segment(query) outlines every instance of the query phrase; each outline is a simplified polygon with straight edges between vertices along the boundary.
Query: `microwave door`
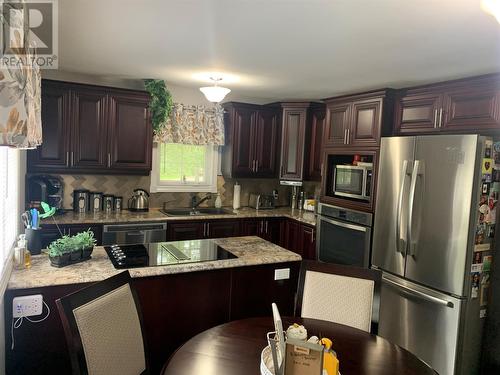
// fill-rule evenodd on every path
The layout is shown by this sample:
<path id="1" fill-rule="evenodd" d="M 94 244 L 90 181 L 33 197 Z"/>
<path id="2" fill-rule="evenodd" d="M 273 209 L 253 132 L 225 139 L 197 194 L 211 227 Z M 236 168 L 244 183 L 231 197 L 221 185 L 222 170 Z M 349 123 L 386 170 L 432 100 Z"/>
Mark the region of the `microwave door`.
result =
<path id="1" fill-rule="evenodd" d="M 351 166 L 345 166 L 337 165 L 334 171 L 334 186 L 333 190 L 334 195 L 343 196 L 353 198 L 360 198 L 364 195 L 363 188 L 364 183 L 365 179 L 365 168 L 358 168 Z"/>

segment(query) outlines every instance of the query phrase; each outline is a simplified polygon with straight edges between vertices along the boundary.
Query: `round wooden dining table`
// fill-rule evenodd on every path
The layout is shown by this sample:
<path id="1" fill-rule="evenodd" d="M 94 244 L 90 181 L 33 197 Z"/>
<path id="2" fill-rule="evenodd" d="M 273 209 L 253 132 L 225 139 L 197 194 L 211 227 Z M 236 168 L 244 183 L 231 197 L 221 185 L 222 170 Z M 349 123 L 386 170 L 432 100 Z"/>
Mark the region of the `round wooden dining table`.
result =
<path id="1" fill-rule="evenodd" d="M 260 358 L 262 349 L 267 345 L 266 333 L 274 330 L 272 318 L 262 317 L 234 321 L 211 328 L 193 337 L 179 348 L 171 357 L 163 369 L 162 374 L 169 375 L 190 375 L 194 374 L 213 375 L 260 375 Z M 424 362 L 411 353 L 381 337 L 344 325 L 320 320 L 291 317 L 283 317 L 283 323 L 284 329 L 295 322 L 305 325 L 309 336 L 313 335 L 330 338 L 333 342 L 333 348 L 336 352 L 340 362 L 340 374 L 345 375 L 392 375 L 433 375 L 438 374 Z"/>

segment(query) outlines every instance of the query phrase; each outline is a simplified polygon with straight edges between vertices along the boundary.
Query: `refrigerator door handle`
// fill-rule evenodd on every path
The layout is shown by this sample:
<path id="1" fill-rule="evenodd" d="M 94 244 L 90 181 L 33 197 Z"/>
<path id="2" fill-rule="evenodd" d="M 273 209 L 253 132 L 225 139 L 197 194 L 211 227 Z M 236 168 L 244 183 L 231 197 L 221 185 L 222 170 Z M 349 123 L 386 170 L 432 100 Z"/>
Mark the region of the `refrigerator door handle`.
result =
<path id="1" fill-rule="evenodd" d="M 454 304 L 452 302 L 436 297 L 432 296 L 411 288 L 391 280 L 382 276 L 383 282 L 391 285 L 409 294 L 430 302 L 439 304 L 447 307 L 454 308 Z"/>
<path id="2" fill-rule="evenodd" d="M 402 170 L 402 180 L 399 192 L 397 207 L 396 228 L 396 252 L 400 252 L 404 257 L 406 252 L 406 245 L 405 240 L 401 238 L 400 228 L 401 224 L 401 220 L 403 203 L 403 195 L 405 186 L 406 178 L 408 174 L 408 160 L 404 160 Z"/>
<path id="3" fill-rule="evenodd" d="M 416 256 L 415 250 L 418 240 L 414 235 L 413 230 L 413 222 L 414 206 L 415 196 L 417 181 L 418 177 L 423 175 L 423 171 L 422 173 L 421 170 L 423 166 L 420 160 L 415 160 L 414 166 L 411 179 L 410 187 L 409 206 L 407 228 L 407 238 L 408 254 L 412 256 Z"/>

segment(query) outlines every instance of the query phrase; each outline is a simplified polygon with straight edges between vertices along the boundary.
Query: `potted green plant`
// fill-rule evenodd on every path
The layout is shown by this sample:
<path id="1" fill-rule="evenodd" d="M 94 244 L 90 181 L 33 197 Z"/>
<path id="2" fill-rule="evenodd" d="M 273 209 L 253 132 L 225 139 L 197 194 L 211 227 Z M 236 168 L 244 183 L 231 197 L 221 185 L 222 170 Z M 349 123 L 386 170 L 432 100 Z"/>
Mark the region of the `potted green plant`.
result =
<path id="1" fill-rule="evenodd" d="M 89 229 L 74 236 L 64 236 L 52 242 L 48 248 L 48 252 L 50 261 L 53 266 L 60 267 L 90 259 L 93 248 L 96 242 L 93 232 Z"/>
<path id="2" fill-rule="evenodd" d="M 91 254 L 96 243 L 96 241 L 94 237 L 94 233 L 89 229 L 83 232 L 79 233 L 73 237 L 75 242 L 75 247 L 81 248 L 82 252 L 82 259 L 86 259 L 90 258 Z"/>
<path id="3" fill-rule="evenodd" d="M 56 240 L 51 243 L 48 247 L 48 252 L 50 261 L 53 266 L 61 267 L 70 263 L 70 250 L 68 247 L 68 236 L 64 236 Z"/>

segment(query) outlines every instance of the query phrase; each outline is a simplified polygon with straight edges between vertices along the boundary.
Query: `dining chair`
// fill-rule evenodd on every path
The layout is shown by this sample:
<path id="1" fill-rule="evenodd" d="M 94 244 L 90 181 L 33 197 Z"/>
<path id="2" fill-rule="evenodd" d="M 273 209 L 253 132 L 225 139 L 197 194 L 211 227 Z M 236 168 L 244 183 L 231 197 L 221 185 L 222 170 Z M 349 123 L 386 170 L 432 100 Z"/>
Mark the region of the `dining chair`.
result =
<path id="1" fill-rule="evenodd" d="M 381 272 L 377 270 L 304 260 L 301 267 L 296 303 L 295 314 L 299 314 L 303 318 L 311 318 L 339 323 L 373 333 L 377 333 L 380 299 Z"/>
<path id="2" fill-rule="evenodd" d="M 71 360 L 73 374 L 108 375 L 127 375 L 150 374 L 144 337 L 143 319 L 135 288 L 130 283 L 131 279 L 130 274 L 126 271 L 56 300 L 57 307 L 62 321 Z"/>

